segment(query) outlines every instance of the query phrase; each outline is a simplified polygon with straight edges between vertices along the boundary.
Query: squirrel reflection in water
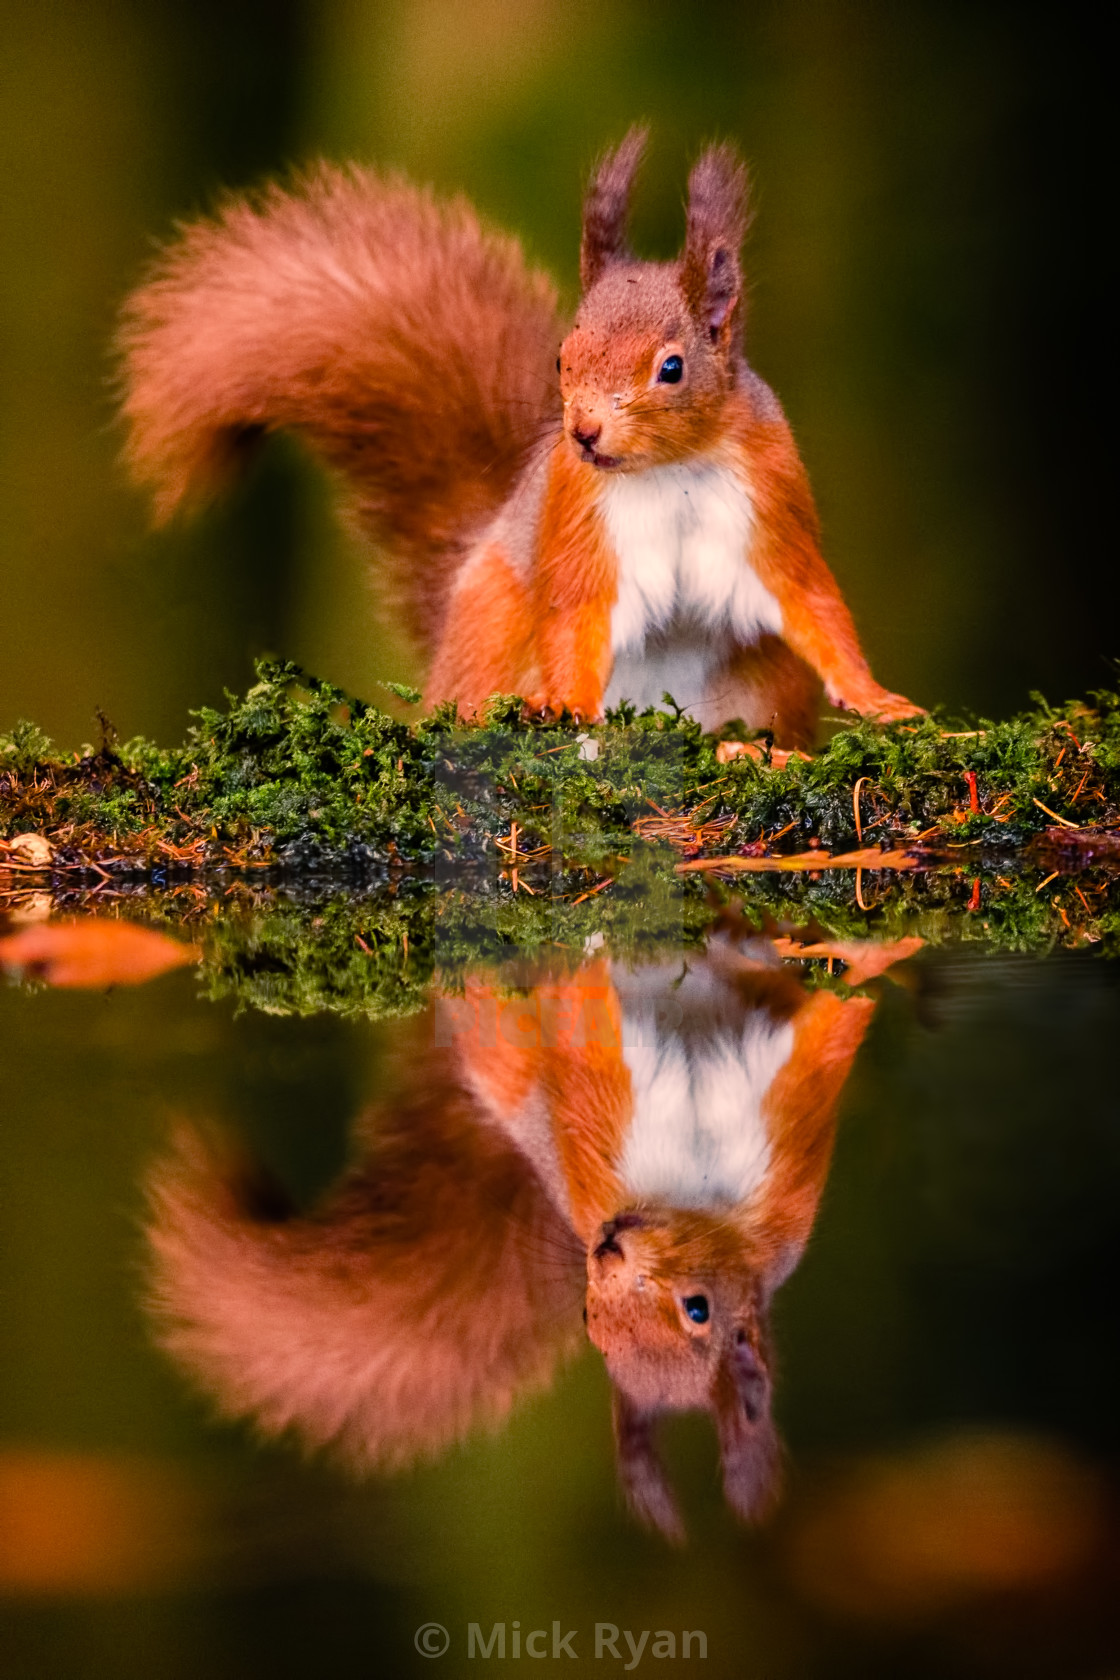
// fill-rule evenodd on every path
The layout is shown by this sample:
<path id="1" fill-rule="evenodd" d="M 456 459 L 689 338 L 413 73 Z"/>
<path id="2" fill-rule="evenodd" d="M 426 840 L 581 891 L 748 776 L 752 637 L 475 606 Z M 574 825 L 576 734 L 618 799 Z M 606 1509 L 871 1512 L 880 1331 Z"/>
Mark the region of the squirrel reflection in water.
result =
<path id="1" fill-rule="evenodd" d="M 520 1393 L 545 1382 L 580 1337 L 580 1315 L 610 1374 L 620 1479 L 634 1514 L 673 1539 L 684 1531 L 654 1443 L 657 1416 L 670 1410 L 707 1409 L 715 1420 L 727 1502 L 746 1521 L 762 1518 L 776 1499 L 780 1451 L 771 1409 L 770 1301 L 804 1253 L 829 1167 L 838 1099 L 876 1005 L 872 997 L 808 989 L 767 939 L 716 936 L 703 952 L 634 970 L 599 957 L 516 986 L 476 973 L 460 994 L 438 998 L 404 1051 L 401 1093 L 358 1123 L 352 1168 L 310 1214 L 288 1211 L 256 1171 L 187 1130 L 151 1178 L 152 1297 L 163 1343 L 228 1416 L 250 1416 L 266 1434 L 289 1432 L 364 1469 L 402 1467 L 503 1416 Z"/>

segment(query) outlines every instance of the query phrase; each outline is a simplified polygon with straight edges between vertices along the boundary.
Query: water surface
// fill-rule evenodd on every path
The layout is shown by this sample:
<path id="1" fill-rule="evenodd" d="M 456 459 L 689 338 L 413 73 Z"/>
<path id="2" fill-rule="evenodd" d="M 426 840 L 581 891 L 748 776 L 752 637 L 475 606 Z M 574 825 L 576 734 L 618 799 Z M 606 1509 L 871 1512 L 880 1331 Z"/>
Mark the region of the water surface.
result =
<path id="1" fill-rule="evenodd" d="M 870 979 L 841 959 L 789 960 L 757 926 L 725 915 L 707 933 L 620 955 L 605 942 L 435 971 L 378 1001 L 264 983 L 283 966 L 231 931 L 224 987 L 190 965 L 142 984 L 60 989 L 26 975 L 0 992 L 4 1383 L 0 1395 L 0 1642 L 6 1674 L 70 1677 L 464 1673 L 517 1660 L 730 1676 L 1105 1676 L 1117 1661 L 1115 1198 L 1120 1162 L 1114 1070 L 1120 996 L 1113 969 L 1089 950 L 1037 958 L 947 946 L 883 951 Z"/>

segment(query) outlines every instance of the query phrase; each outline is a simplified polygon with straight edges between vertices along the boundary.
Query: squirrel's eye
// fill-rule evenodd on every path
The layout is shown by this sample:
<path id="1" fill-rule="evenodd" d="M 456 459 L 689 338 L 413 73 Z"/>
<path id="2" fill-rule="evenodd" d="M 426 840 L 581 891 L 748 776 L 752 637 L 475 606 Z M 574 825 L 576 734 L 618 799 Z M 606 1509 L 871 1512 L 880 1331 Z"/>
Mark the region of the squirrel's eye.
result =
<path id="1" fill-rule="evenodd" d="M 683 1302 L 685 1313 L 692 1322 L 699 1324 L 705 1324 L 709 1318 L 709 1303 L 705 1296 L 699 1294 L 685 1298 Z"/>
<path id="2" fill-rule="evenodd" d="M 558 356 L 556 363 L 556 369 L 557 373 L 561 373 L 561 358 Z"/>
<path id="3" fill-rule="evenodd" d="M 672 384 L 678 383 L 681 379 L 683 374 L 683 358 L 677 354 L 672 354 L 665 359 L 660 368 L 657 376 L 658 382 Z"/>

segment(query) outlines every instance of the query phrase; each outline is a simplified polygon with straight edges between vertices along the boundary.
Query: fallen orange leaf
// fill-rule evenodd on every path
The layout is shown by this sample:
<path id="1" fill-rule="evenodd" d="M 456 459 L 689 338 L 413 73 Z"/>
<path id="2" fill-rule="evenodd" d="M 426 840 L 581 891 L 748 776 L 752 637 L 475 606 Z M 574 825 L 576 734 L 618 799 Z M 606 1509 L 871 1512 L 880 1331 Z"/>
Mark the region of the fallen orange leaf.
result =
<path id="1" fill-rule="evenodd" d="M 27 926 L 0 940 L 0 966 L 32 974 L 58 987 L 98 988 L 116 984 L 139 984 L 174 968 L 199 961 L 199 949 L 142 926 L 113 919 L 99 918 Z"/>
<path id="2" fill-rule="evenodd" d="M 758 742 L 749 743 L 722 741 L 716 747 L 716 758 L 718 763 L 723 764 L 730 762 L 737 758 L 747 756 L 761 763 L 764 758 L 764 749 Z M 810 755 L 796 749 L 789 751 L 775 747 L 771 749 L 770 764 L 772 768 L 780 769 L 785 768 L 791 758 L 800 758 L 806 762 L 810 762 Z"/>
<path id="3" fill-rule="evenodd" d="M 794 854 L 782 854 L 771 856 L 730 856 L 699 859 L 675 865 L 677 873 L 714 871 L 735 872 L 814 872 L 837 868 L 912 870 L 920 867 L 920 860 L 907 851 L 898 849 L 885 851 L 870 847 L 833 856 L 822 848 Z"/>
<path id="4" fill-rule="evenodd" d="M 811 944 L 800 944 L 789 938 L 774 938 L 772 942 L 779 955 L 785 958 L 803 959 L 824 957 L 841 959 L 848 966 L 844 979 L 853 986 L 861 985 L 922 949 L 926 941 L 916 935 L 894 941 L 854 940 L 821 941 Z"/>
<path id="5" fill-rule="evenodd" d="M 49 867 L 54 856 L 52 846 L 44 837 L 35 833 L 22 833 L 9 840 L 0 840 L 0 858 L 5 858 L 27 868 L 40 868 Z"/>

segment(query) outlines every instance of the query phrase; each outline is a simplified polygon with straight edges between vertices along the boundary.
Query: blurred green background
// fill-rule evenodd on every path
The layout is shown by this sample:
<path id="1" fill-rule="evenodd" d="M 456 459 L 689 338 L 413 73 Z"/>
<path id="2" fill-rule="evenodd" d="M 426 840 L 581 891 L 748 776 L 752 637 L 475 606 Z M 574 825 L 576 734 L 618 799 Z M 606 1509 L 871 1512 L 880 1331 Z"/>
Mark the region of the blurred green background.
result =
<path id="1" fill-rule="evenodd" d="M 1114 275 L 1098 181 L 1110 101 L 1103 10 L 974 3 L 771 0 L 707 6 L 663 0 L 197 0 L 188 8 L 162 0 L 2 0 L 0 176 L 4 184 L 0 306 L 0 516 L 4 612 L 0 722 L 31 715 L 68 747 L 91 737 L 99 705 L 124 733 L 181 739 L 187 709 L 245 684 L 255 653 L 276 650 L 367 696 L 377 678 L 415 675 L 408 653 L 377 608 L 367 560 L 331 523 L 326 486 L 293 449 L 275 448 L 233 502 L 192 527 L 154 535 L 118 464 L 108 348 L 119 303 L 175 220 L 207 208 L 217 194 L 321 153 L 393 164 L 465 194 L 524 239 L 573 296 L 581 186 L 592 158 L 637 115 L 652 121 L 655 141 L 636 218 L 640 244 L 652 255 L 675 249 L 686 164 L 706 137 L 735 136 L 753 167 L 757 221 L 750 245 L 749 353 L 785 401 L 815 482 L 831 561 L 853 605 L 879 680 L 921 699 L 998 712 L 1019 706 L 1032 686 L 1061 697 L 1107 681 L 1116 639 L 1107 609 L 1113 564 L 1102 366 Z"/>

